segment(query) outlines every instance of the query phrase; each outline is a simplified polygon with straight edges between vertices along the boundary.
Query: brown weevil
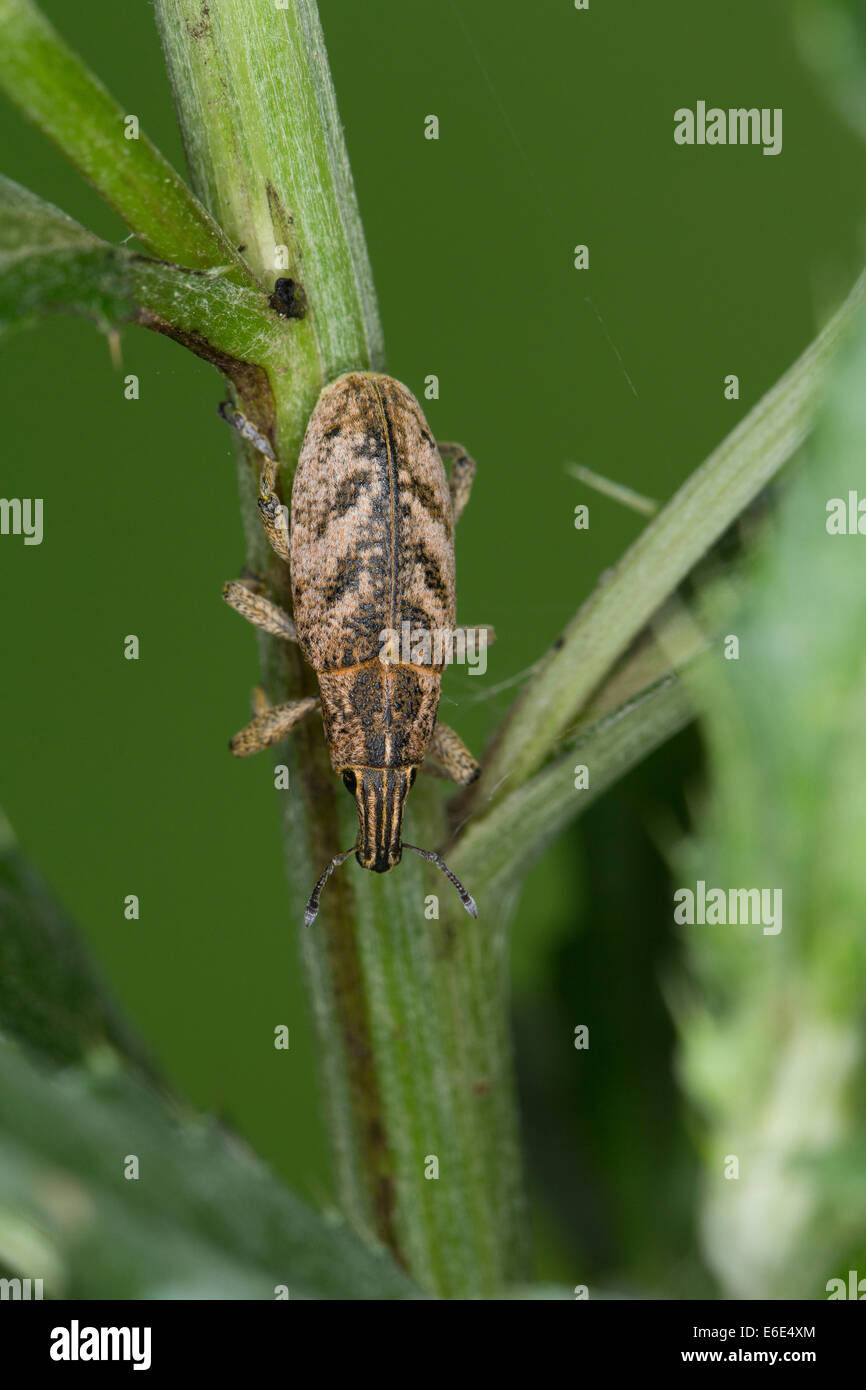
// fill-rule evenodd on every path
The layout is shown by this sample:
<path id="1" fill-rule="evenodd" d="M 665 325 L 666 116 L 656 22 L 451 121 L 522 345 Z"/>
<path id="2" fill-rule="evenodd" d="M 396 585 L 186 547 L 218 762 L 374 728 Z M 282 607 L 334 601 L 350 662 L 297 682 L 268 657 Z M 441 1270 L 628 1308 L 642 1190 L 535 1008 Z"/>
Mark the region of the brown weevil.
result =
<path id="1" fill-rule="evenodd" d="M 492 640 L 492 628 L 455 628 L 454 526 L 468 500 L 476 464 L 459 445 L 436 445 L 417 400 L 406 387 L 387 375 L 361 371 L 345 374 L 323 389 L 307 426 L 292 489 L 290 530 L 275 490 L 278 463 L 269 439 L 231 405 L 220 406 L 220 414 L 264 455 L 259 501 L 264 530 L 274 551 L 290 565 L 294 618 L 272 603 L 249 581 L 231 581 L 223 587 L 226 601 L 253 624 L 274 635 L 295 642 L 317 674 L 321 699 L 300 699 L 271 708 L 260 694 L 255 718 L 230 743 L 236 756 L 250 755 L 282 739 L 300 719 L 320 707 L 332 765 L 357 802 L 358 842 L 332 860 L 317 882 L 304 914 L 308 926 L 317 916 L 320 894 L 330 874 L 354 852 L 359 865 L 378 874 L 394 867 L 407 847 L 438 866 L 454 885 L 468 913 L 477 916 L 475 903 L 438 854 L 402 842 L 402 819 L 407 795 L 422 764 L 463 785 L 473 781 L 481 769 L 455 732 L 437 720 L 442 673 L 453 648 Z M 447 479 L 442 457 L 452 460 Z M 412 634 L 409 651 L 400 635 Z"/>

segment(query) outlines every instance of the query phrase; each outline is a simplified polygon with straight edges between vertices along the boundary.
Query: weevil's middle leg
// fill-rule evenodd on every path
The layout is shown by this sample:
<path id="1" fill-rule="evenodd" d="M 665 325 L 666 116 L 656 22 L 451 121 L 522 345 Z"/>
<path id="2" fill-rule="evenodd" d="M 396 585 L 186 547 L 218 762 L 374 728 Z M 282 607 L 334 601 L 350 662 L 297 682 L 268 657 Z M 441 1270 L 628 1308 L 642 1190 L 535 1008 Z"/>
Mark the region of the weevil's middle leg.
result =
<path id="1" fill-rule="evenodd" d="M 277 555 L 288 563 L 290 559 L 288 525 L 285 511 L 275 491 L 275 486 L 279 465 L 269 439 L 229 402 L 222 402 L 219 407 L 219 415 L 234 428 L 264 456 L 258 503 L 266 536 Z"/>
<path id="2" fill-rule="evenodd" d="M 307 698 L 291 701 L 275 706 L 270 705 L 263 691 L 258 688 L 254 693 L 254 707 L 257 711 L 254 718 L 232 739 L 229 746 L 234 756 L 245 757 L 260 751 L 284 738 L 298 722 L 319 707 L 319 699 Z"/>
<path id="3" fill-rule="evenodd" d="M 480 774 L 480 766 L 455 731 L 449 727 L 437 721 L 427 751 L 427 758 L 435 766 L 429 766 L 425 760 L 424 770 L 443 776 L 461 785 L 467 785 L 475 780 Z"/>
<path id="4" fill-rule="evenodd" d="M 270 634 L 292 642 L 297 642 L 297 633 L 292 619 L 277 605 L 242 581 L 228 581 L 223 588 L 223 598 L 237 612 L 255 626 Z"/>
<path id="5" fill-rule="evenodd" d="M 442 458 L 452 460 L 448 480 L 449 490 L 451 498 L 453 520 L 456 524 L 469 499 L 476 470 L 476 463 L 461 445 L 456 443 L 439 443 L 437 447 Z"/>

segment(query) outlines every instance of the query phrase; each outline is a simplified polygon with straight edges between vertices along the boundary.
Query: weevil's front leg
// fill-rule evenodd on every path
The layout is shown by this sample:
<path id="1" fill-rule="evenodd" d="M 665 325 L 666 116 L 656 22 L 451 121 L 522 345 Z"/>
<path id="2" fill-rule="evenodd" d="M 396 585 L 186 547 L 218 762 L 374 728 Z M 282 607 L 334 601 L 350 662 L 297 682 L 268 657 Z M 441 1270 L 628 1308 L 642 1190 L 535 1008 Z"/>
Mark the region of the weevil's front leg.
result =
<path id="1" fill-rule="evenodd" d="M 315 698 L 306 698 L 271 706 L 260 687 L 254 693 L 253 701 L 256 712 L 255 718 L 230 741 L 230 750 L 236 757 L 247 757 L 283 739 L 299 721 L 319 707 L 319 700 Z"/>
<path id="2" fill-rule="evenodd" d="M 288 641 L 297 642 L 297 633 L 292 619 L 278 606 L 243 581 L 228 581 L 223 588 L 223 598 L 237 612 L 255 626 L 270 634 Z"/>
<path id="3" fill-rule="evenodd" d="M 429 768 L 425 762 L 424 771 L 432 771 L 434 775 L 441 775 L 461 785 L 466 785 L 474 781 L 480 774 L 480 766 L 455 731 L 448 726 L 438 722 L 435 726 L 427 752 L 427 758 L 435 765 Z"/>
<path id="4" fill-rule="evenodd" d="M 219 407 L 219 414 L 264 456 L 265 461 L 262 469 L 258 504 L 266 536 L 275 552 L 288 563 L 290 559 L 288 526 L 285 512 L 275 491 L 275 486 L 279 465 L 269 439 L 229 402 L 222 402 Z"/>
<path id="5" fill-rule="evenodd" d="M 476 470 L 476 463 L 461 445 L 456 443 L 439 443 L 437 447 L 442 458 L 451 460 L 448 482 L 451 499 L 453 520 L 456 524 L 469 499 Z"/>

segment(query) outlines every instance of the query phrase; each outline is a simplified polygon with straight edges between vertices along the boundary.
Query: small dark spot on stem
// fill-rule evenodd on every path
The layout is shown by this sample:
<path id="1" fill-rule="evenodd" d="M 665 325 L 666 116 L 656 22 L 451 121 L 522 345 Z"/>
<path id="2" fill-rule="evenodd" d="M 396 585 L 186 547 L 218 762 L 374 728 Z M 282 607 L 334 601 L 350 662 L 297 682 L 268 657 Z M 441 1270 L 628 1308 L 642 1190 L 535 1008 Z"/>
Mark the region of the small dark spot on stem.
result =
<path id="1" fill-rule="evenodd" d="M 282 318 L 303 319 L 306 312 L 306 297 L 302 287 L 290 278 L 278 278 L 275 283 L 274 291 L 269 300 L 270 307 Z"/>

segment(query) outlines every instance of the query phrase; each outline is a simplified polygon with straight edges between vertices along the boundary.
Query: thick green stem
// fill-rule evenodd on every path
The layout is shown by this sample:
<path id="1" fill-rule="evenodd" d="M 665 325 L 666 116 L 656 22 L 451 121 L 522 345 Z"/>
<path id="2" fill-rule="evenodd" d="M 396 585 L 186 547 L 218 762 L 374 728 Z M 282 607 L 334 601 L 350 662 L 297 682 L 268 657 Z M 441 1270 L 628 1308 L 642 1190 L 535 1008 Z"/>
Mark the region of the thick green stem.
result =
<path id="1" fill-rule="evenodd" d="M 506 957 L 497 904 L 490 902 L 485 923 L 470 922 L 437 872 L 409 854 L 396 872 L 379 879 L 350 862 L 330 881 L 315 928 L 302 930 L 342 1205 L 356 1226 L 387 1245 L 427 1288 L 450 1297 L 490 1294 L 520 1275 L 522 1201 L 506 1010 Z M 287 8 L 230 0 L 203 8 L 198 0 L 157 0 L 156 9 L 196 189 L 210 211 L 262 280 L 286 276 L 299 284 L 307 309 L 304 319 L 283 321 L 283 351 L 267 361 L 265 390 L 236 388 L 243 408 L 272 430 L 288 487 L 306 422 L 323 383 L 349 368 L 382 368 L 383 354 L 372 284 L 314 0 L 292 0 Z M 319 722 L 309 721 L 277 753 L 290 766 L 292 790 L 285 803 L 286 848 L 296 921 L 320 868 L 355 838 L 354 809 L 330 769 Z M 251 565 L 267 574 L 274 595 L 289 605 L 288 574 L 264 546 L 254 498 L 258 459 L 243 459 L 241 489 Z M 316 691 L 314 677 L 295 651 L 262 639 L 265 682 L 273 699 Z M 406 838 L 432 847 L 445 835 L 441 789 L 418 786 Z"/>

